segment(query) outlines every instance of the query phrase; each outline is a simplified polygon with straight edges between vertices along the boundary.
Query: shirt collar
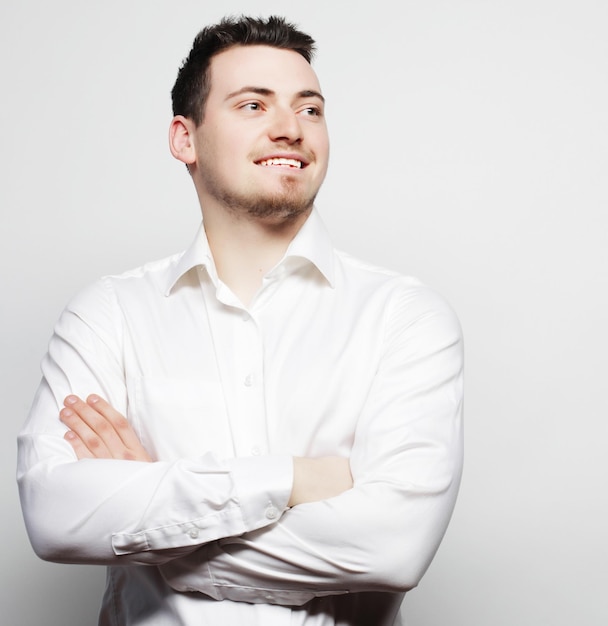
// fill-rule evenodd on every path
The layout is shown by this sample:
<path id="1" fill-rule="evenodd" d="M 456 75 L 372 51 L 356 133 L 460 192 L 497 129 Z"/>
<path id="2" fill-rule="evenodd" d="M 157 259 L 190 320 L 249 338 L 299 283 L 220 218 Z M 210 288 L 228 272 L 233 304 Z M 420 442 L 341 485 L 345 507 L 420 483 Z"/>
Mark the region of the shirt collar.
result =
<path id="1" fill-rule="evenodd" d="M 294 262 L 299 266 L 301 261 L 312 263 L 332 287 L 334 282 L 334 253 L 329 234 L 318 212 L 314 208 L 311 213 L 290 244 L 283 258 L 269 273 L 269 275 Z M 175 285 L 181 277 L 193 268 L 201 266 L 205 267 L 213 281 L 217 284 L 217 272 L 203 224 L 201 224 L 192 243 L 181 256 L 176 264 L 170 269 L 168 274 L 165 295 L 168 296 Z"/>

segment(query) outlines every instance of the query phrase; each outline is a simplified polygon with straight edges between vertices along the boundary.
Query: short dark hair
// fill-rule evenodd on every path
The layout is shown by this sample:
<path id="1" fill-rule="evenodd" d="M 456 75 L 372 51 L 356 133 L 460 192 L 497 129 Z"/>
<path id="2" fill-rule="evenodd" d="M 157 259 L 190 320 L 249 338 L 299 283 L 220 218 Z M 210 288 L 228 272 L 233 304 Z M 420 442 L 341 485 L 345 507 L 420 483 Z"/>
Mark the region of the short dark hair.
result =
<path id="1" fill-rule="evenodd" d="M 299 52 L 310 64 L 315 50 L 315 41 L 308 35 L 298 30 L 296 26 L 286 21 L 283 17 L 271 16 L 266 19 L 242 16 L 238 17 L 226 17 L 217 24 L 206 27 L 195 37 L 191 50 L 181 65 L 175 83 L 171 92 L 174 115 L 182 115 L 193 120 L 197 126 L 202 122 L 205 103 L 211 87 L 209 69 L 212 58 L 221 52 L 235 46 L 265 45 Z"/>

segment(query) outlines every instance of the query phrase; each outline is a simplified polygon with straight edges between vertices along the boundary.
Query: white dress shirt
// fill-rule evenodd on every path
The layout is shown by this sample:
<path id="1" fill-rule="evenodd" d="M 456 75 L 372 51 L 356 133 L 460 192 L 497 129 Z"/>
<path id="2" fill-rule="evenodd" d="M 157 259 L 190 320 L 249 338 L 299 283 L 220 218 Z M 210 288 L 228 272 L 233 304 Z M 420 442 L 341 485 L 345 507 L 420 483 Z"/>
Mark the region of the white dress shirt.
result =
<path id="1" fill-rule="evenodd" d="M 26 524 L 33 547 L 42 558 L 54 561 L 108 565 L 108 582 L 99 621 L 105 626 L 251 626 L 396 625 L 403 593 L 418 583 L 441 541 L 455 502 L 462 467 L 462 343 L 459 323 L 444 299 L 418 281 L 365 263 L 333 249 L 317 211 L 313 211 L 282 259 L 263 279 L 263 284 L 250 306 L 245 308 L 219 278 L 202 227 L 188 251 L 121 275 L 105 277 L 75 297 L 59 319 L 42 365 L 43 378 L 19 442 L 18 479 Z M 77 460 L 58 417 L 65 395 L 98 393 L 127 416 L 155 463 L 94 459 Z M 350 459 L 355 488 L 329 500 L 287 508 L 292 484 L 292 456 L 341 455 Z"/>

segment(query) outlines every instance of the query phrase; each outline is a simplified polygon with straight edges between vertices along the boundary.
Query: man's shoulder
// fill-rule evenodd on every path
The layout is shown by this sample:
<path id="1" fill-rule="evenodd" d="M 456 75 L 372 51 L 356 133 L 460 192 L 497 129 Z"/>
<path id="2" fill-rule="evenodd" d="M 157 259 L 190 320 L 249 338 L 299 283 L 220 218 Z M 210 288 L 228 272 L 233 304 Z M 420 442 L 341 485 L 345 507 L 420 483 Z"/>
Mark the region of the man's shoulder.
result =
<path id="1" fill-rule="evenodd" d="M 103 275 L 78 291 L 69 303 L 67 308 L 72 310 L 87 309 L 94 307 L 107 306 L 111 307 L 125 298 L 145 299 L 163 297 L 171 283 L 176 267 L 185 252 L 180 252 L 161 259 L 149 262 L 120 273 Z"/>
<path id="2" fill-rule="evenodd" d="M 341 282 L 341 288 L 356 294 L 356 299 L 361 302 L 380 304 L 388 315 L 405 319 L 439 315 L 458 325 L 457 317 L 450 303 L 441 293 L 415 276 L 402 273 L 358 258 L 340 250 L 336 250 L 337 269 L 336 280 Z"/>
<path id="3" fill-rule="evenodd" d="M 129 283 L 135 284 L 140 283 L 157 283 L 169 278 L 177 265 L 184 254 L 184 250 L 166 257 L 145 263 L 136 267 L 117 274 L 108 274 L 100 278 L 100 280 L 110 282 L 114 284 Z"/>
<path id="4" fill-rule="evenodd" d="M 417 277 L 399 272 L 359 258 L 341 250 L 335 250 L 336 266 L 337 274 L 345 283 L 357 285 L 363 288 L 397 290 L 426 287 Z"/>

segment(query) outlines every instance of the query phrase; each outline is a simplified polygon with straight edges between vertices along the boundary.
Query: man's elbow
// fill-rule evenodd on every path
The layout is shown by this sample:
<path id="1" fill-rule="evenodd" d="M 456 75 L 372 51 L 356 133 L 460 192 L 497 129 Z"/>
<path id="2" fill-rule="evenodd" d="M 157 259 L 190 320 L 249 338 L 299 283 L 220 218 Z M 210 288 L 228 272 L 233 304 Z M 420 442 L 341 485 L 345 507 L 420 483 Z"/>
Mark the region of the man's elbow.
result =
<path id="1" fill-rule="evenodd" d="M 411 556 L 406 559 L 395 550 L 387 554 L 381 555 L 381 558 L 375 559 L 369 572 L 370 580 L 374 590 L 387 592 L 402 593 L 409 591 L 417 586 L 422 578 L 428 567 L 429 561 L 418 556 Z"/>
<path id="2" fill-rule="evenodd" d="M 42 560 L 57 563 L 78 563 L 83 560 L 77 557 L 77 551 L 74 546 L 67 544 L 65 536 L 61 537 L 60 534 L 40 523 L 28 523 L 26 518 L 26 527 L 31 546 L 35 554 Z"/>
<path id="3" fill-rule="evenodd" d="M 20 480 L 22 512 L 28 537 L 34 553 L 41 559 L 49 562 L 83 564 L 94 562 L 103 550 L 104 537 L 83 532 L 83 524 L 71 519 L 69 515 L 65 514 L 65 507 L 53 497 L 48 497 L 28 488 L 28 480 Z"/>

